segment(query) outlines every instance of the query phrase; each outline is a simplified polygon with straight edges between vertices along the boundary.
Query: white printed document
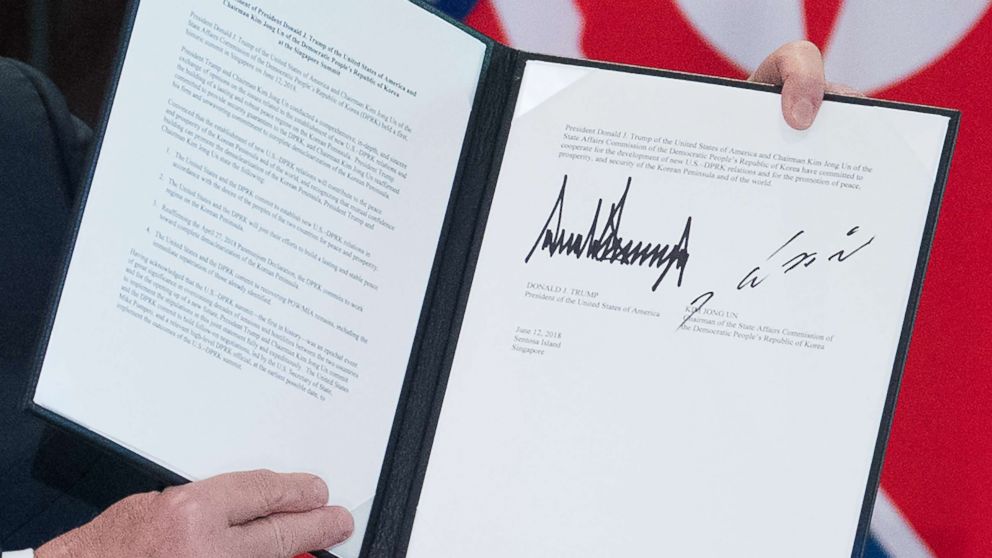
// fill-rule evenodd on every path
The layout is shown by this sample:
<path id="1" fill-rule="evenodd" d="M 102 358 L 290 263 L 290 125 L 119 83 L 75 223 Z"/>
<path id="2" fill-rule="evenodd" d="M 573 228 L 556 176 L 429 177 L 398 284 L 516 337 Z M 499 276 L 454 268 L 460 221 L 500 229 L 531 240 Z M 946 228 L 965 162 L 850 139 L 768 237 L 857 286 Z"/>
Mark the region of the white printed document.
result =
<path id="1" fill-rule="evenodd" d="M 776 94 L 531 60 L 524 74 L 424 482 L 408 556 L 541 557 L 556 556 L 833 557 L 850 555 L 863 504 L 947 129 L 946 116 L 827 102 L 810 132 L 792 131 L 782 119 Z"/>
<path id="2" fill-rule="evenodd" d="M 333 504 L 348 506 L 356 518 L 356 535 L 332 552 L 340 558 L 675 556 L 688 558 L 857 556 L 863 545 L 957 125 L 955 111 L 862 99 L 828 98 L 810 131 L 787 127 L 776 90 L 754 84 L 528 54 L 495 43 L 406 0 L 209 0 L 144 0 L 132 8 L 120 63 L 37 364 L 31 410 L 174 482 L 257 468 L 317 473 L 329 483 Z"/>

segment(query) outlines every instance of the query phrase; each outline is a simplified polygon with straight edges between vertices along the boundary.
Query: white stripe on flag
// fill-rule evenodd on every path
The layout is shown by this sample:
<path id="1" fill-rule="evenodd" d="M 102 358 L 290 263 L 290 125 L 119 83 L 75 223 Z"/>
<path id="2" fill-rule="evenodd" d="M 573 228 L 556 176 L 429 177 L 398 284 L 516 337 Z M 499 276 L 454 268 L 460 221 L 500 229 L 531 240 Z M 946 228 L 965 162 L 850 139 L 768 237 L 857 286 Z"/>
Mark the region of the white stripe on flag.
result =
<path id="1" fill-rule="evenodd" d="M 935 558 L 933 551 L 927 546 L 893 502 L 885 491 L 880 489 L 877 496 L 870 530 L 872 535 L 887 554 L 892 558 Z"/>
<path id="2" fill-rule="evenodd" d="M 516 48 L 540 53 L 571 57 L 582 58 L 581 43 L 583 20 L 581 13 L 573 0 L 493 0 L 492 4 L 499 16 L 507 35 L 510 45 Z"/>
<path id="3" fill-rule="evenodd" d="M 805 21 L 802 1 L 796 0 L 711 0 L 706 2 L 695 0 L 679 0 L 676 5 L 701 36 L 709 43 L 747 72 L 753 72 L 766 57 L 780 46 L 788 42 L 805 38 Z"/>
<path id="4" fill-rule="evenodd" d="M 884 88 L 914 74 L 943 56 L 968 33 L 984 14 L 990 4 L 989 0 L 957 0 L 942 2 L 930 0 L 862 0 L 844 2 L 830 43 L 825 52 L 826 73 L 830 80 L 845 84 L 866 92 Z"/>

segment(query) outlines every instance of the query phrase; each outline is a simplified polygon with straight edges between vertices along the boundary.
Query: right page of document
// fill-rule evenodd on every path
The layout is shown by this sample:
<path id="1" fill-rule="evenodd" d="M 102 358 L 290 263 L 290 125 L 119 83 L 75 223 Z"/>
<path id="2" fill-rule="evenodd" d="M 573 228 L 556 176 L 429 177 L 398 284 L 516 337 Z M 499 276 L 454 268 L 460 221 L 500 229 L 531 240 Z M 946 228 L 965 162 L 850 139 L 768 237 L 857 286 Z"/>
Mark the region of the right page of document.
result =
<path id="1" fill-rule="evenodd" d="M 811 131 L 790 130 L 780 114 L 780 96 L 769 92 L 532 60 L 526 66 L 407 554 L 412 558 L 450 556 L 543 558 L 551 556 L 836 557 L 851 554 L 950 118 L 859 104 L 825 103 Z"/>

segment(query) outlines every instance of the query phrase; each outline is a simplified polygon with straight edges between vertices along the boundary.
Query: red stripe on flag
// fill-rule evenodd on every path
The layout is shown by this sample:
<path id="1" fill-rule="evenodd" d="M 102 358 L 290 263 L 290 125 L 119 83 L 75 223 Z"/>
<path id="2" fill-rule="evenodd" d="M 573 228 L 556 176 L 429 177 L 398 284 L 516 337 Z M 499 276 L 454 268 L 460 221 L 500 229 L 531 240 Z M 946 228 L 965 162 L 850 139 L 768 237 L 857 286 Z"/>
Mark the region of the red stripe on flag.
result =
<path id="1" fill-rule="evenodd" d="M 803 7 L 805 18 L 806 38 L 814 43 L 822 50 L 826 48 L 837 22 L 838 17 L 845 0 L 804 0 Z"/>
<path id="2" fill-rule="evenodd" d="M 944 57 L 913 77 L 878 93 L 878 97 L 954 107 L 962 111 L 961 129 L 920 306 L 883 475 L 883 487 L 938 556 L 952 558 L 985 558 L 992 555 L 992 371 L 992 212 L 992 153 L 988 147 L 992 139 L 992 105 L 987 98 L 992 86 L 987 54 L 992 51 L 992 12 L 987 12 L 970 34 Z"/>
<path id="3" fill-rule="evenodd" d="M 503 43 L 508 43 L 507 36 L 497 13 L 492 5 L 490 0 L 481 0 L 469 14 L 466 18 L 465 23 L 493 39 Z"/>

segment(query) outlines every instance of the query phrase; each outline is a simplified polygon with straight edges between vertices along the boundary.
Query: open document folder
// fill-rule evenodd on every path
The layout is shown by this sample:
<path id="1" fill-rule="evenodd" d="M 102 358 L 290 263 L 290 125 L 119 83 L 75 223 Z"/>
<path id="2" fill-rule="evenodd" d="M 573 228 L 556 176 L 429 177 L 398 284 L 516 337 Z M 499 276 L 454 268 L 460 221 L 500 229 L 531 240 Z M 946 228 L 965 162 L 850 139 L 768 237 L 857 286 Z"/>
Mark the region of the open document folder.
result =
<path id="1" fill-rule="evenodd" d="M 895 396 L 958 120 L 954 111 L 831 97 L 806 133 L 785 126 L 774 89 L 724 80 L 526 54 L 482 39 L 416 4 L 400 1 L 146 1 L 135 3 L 116 81 L 39 364 L 31 408 L 179 481 L 258 467 L 319 473 L 356 516 L 356 534 L 338 556 L 436 556 L 789 556 L 790 549 L 816 541 L 808 556 L 857 556 L 864 541 Z"/>

